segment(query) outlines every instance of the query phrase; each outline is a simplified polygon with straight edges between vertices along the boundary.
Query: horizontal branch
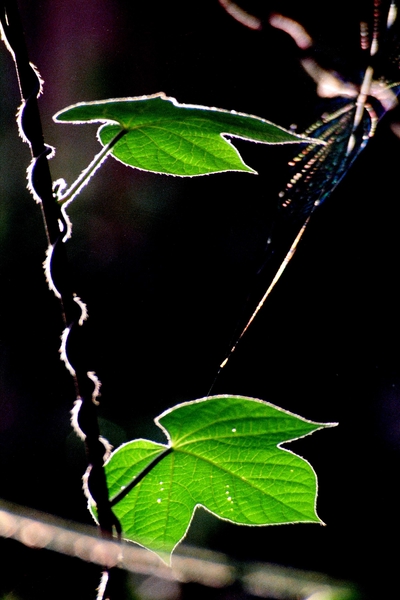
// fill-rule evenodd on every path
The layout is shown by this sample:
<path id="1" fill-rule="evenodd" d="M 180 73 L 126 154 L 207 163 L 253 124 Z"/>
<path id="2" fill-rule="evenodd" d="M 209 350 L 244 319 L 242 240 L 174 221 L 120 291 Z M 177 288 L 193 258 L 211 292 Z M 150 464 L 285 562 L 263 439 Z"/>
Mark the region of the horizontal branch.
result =
<path id="1" fill-rule="evenodd" d="M 72 523 L 30 509 L 10 504 L 0 500 L 0 536 L 16 540 L 29 547 L 36 548 L 44 548 L 96 564 L 114 566 L 136 574 L 152 576 L 165 580 L 187 583 L 197 583 L 208 588 L 225 588 L 239 582 L 247 595 L 263 598 L 284 598 L 291 600 L 323 594 L 324 599 L 357 597 L 356 590 L 352 584 L 331 579 L 327 575 L 263 563 L 239 563 L 235 560 L 235 567 L 230 562 L 229 557 L 223 554 L 184 545 L 180 545 L 180 551 L 173 556 L 172 569 L 168 567 L 153 553 L 134 545 L 99 539 L 96 528 Z"/>

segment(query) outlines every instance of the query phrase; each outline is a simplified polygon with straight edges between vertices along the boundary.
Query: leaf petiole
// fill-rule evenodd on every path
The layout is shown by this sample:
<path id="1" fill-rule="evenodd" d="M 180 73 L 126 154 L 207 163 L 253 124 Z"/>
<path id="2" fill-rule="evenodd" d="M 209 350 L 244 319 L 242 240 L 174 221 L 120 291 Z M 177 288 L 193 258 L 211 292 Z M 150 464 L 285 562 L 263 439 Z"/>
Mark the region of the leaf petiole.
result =
<path id="1" fill-rule="evenodd" d="M 102 149 L 94 158 L 91 162 L 81 173 L 72 185 L 66 190 L 64 194 L 60 195 L 57 199 L 58 204 L 65 207 L 72 202 L 82 189 L 89 181 L 94 174 L 100 167 L 107 157 L 113 147 L 122 137 L 128 133 L 128 129 L 121 129 L 115 137 L 105 146 Z"/>
<path id="2" fill-rule="evenodd" d="M 171 445 L 158 455 L 120 492 L 110 501 L 110 507 L 114 506 L 120 502 L 132 489 L 142 481 L 144 477 L 148 475 L 153 468 L 164 458 L 171 453 L 173 449 Z"/>

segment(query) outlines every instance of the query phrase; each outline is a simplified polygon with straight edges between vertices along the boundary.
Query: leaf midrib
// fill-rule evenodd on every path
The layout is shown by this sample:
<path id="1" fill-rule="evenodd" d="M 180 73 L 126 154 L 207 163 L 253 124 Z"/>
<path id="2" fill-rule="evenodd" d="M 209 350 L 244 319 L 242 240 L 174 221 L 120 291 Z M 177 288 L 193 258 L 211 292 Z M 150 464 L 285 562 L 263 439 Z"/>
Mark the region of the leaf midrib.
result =
<path id="1" fill-rule="evenodd" d="M 175 439 L 173 444 L 178 444 L 179 446 L 196 441 L 204 441 L 216 438 L 213 437 L 201 438 L 194 440 L 192 439 L 187 442 L 184 442 L 185 439 L 203 430 L 212 426 L 217 426 L 229 423 L 233 426 L 242 423 L 254 422 L 254 416 L 242 417 L 235 419 L 231 416 L 224 418 L 220 418 L 216 423 L 208 423 L 195 430 L 192 429 L 189 433 L 184 434 L 180 439 Z M 254 437 L 260 435 L 268 435 L 275 432 L 266 431 L 258 433 L 253 432 L 244 434 L 235 432 L 234 437 Z M 260 417 L 260 420 L 271 422 L 273 420 L 279 421 L 281 417 L 269 415 L 270 416 Z M 295 439 L 291 437 L 283 440 L 280 443 L 292 441 L 303 434 L 298 434 Z M 218 436 L 218 440 L 221 437 L 233 437 L 231 432 L 229 432 L 225 435 Z M 319 428 L 319 424 L 315 423 L 315 429 Z M 295 422 L 294 426 L 296 426 Z M 172 433 L 171 438 L 172 440 Z"/>

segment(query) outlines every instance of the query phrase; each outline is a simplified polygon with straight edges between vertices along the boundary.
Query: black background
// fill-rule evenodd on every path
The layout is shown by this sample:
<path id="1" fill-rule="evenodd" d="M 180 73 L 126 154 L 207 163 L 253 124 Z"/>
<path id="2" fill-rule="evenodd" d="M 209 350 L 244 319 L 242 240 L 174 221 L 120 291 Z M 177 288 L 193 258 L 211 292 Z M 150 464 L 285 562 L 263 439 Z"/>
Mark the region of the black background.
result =
<path id="1" fill-rule="evenodd" d="M 322 572 L 357 583 L 365 598 L 393 597 L 397 590 L 398 487 L 400 428 L 399 310 L 397 220 L 399 140 L 389 130 L 395 111 L 381 122 L 376 136 L 330 199 L 316 213 L 296 255 L 265 306 L 216 381 L 211 392 L 238 394 L 260 398 L 316 421 L 339 422 L 339 426 L 290 445 L 314 465 L 319 481 L 318 515 L 328 526 L 304 525 L 249 529 L 220 522 L 199 511 L 188 539 L 241 560 L 261 560 Z M 104 433 L 114 445 L 140 436 L 164 442 L 152 419 L 177 403 L 208 395 L 262 258 L 278 192 L 284 187 L 293 147 L 274 148 L 235 141 L 246 162 L 259 172 L 258 176 L 234 173 L 185 180 L 131 170 L 110 159 L 70 209 L 74 235 L 67 245 L 77 293 L 88 305 L 90 317 L 83 334 L 90 340 L 92 365 L 103 383 L 100 413 Z M 360 13 L 373 2 L 255 1 L 242 4 L 263 19 L 262 31 L 249 31 L 226 14 L 216 0 L 159 2 L 87 1 L 20 3 L 31 58 L 46 81 L 40 104 L 46 141 L 58 149 L 51 165 L 53 176 L 72 181 L 98 150 L 94 126 L 54 125 L 51 116 L 73 102 L 164 92 L 182 102 L 213 106 L 256 114 L 287 127 L 309 125 L 325 107 L 298 63 L 298 50 L 290 37 L 268 26 L 267 15 L 274 9 L 299 20 L 328 52 L 322 56 L 337 69 L 353 72 L 357 63 Z M 46 241 L 39 210 L 24 187 L 29 151 L 18 138 L 14 117 L 19 98 L 12 62 L 5 49 L 0 56 L 2 109 L 1 148 L 0 264 L 2 281 L 0 333 L 0 457 L 2 498 L 81 522 L 90 522 L 80 485 L 86 462 L 80 444 L 70 432 L 69 415 L 74 396 L 72 383 L 59 360 L 58 349 L 62 325 L 57 302 L 47 289 L 42 270 Z M 70 571 L 58 558 L 52 571 L 36 553 L 4 540 L 0 584 L 21 598 L 54 597 L 56 588 L 58 597 L 87 597 L 85 588 L 64 580 Z M 90 567 L 73 564 L 77 573 Z"/>

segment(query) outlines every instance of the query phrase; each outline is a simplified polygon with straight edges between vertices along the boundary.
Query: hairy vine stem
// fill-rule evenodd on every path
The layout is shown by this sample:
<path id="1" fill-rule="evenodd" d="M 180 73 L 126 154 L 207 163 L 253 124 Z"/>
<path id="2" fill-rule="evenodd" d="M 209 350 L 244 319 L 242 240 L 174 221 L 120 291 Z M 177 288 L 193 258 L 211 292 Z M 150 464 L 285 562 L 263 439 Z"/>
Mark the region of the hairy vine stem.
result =
<path id="1" fill-rule="evenodd" d="M 120 525 L 112 510 L 109 500 L 107 484 L 103 465 L 108 445 L 100 436 L 97 414 L 97 400 L 100 384 L 93 372 L 88 367 L 87 353 L 77 343 L 75 352 L 69 347 L 71 334 L 76 332 L 86 317 L 86 308 L 73 291 L 71 283 L 64 243 L 67 236 L 68 219 L 55 199 L 48 160 L 54 150 L 44 142 L 37 100 L 41 92 L 41 80 L 36 68 L 30 63 L 16 0 L 2 0 L 1 7 L 0 20 L 4 41 L 14 60 L 19 83 L 22 103 L 18 113 L 18 121 L 21 137 L 31 146 L 32 162 L 28 170 L 29 182 L 28 186 L 35 199 L 41 205 L 49 246 L 46 263 L 46 272 L 50 287 L 61 302 L 65 328 L 63 336 L 62 353 L 65 363 L 74 379 L 77 398 L 75 416 L 86 445 L 88 468 L 87 483 L 90 494 L 97 505 L 97 512 L 100 529 L 104 537 L 112 537 L 114 531 L 120 534 Z"/>

